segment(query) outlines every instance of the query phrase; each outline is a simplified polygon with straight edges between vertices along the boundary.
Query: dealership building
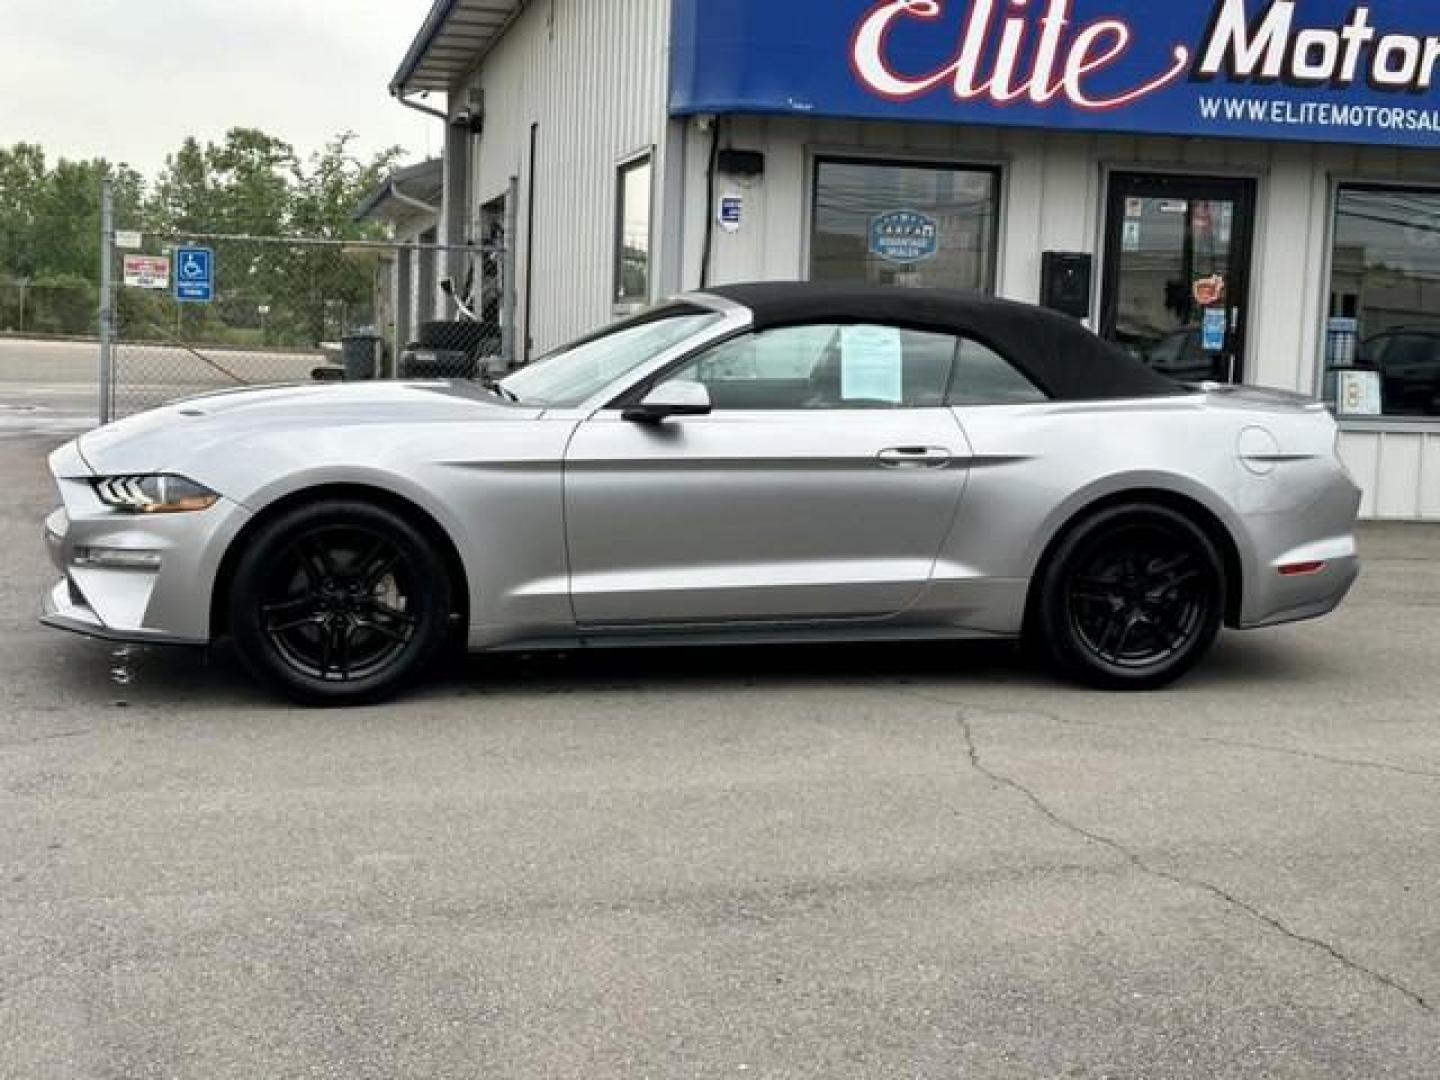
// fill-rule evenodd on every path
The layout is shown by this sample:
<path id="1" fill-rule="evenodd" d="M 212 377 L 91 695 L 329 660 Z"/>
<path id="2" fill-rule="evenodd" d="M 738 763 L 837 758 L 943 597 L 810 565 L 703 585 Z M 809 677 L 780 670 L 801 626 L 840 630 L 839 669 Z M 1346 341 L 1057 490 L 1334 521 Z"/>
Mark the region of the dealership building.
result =
<path id="1" fill-rule="evenodd" d="M 458 244 L 505 228 L 514 270 L 513 340 L 523 360 L 659 298 L 707 284 L 769 278 L 969 288 L 1060 308 L 1177 378 L 1256 383 L 1326 396 L 1341 414 L 1343 455 L 1366 492 L 1367 517 L 1440 521 L 1440 8 L 1431 0 L 1199 0 L 1184 4 L 1105 0 L 437 0 L 393 80 L 392 92 L 408 105 L 435 112 L 447 125 L 441 239 Z"/>

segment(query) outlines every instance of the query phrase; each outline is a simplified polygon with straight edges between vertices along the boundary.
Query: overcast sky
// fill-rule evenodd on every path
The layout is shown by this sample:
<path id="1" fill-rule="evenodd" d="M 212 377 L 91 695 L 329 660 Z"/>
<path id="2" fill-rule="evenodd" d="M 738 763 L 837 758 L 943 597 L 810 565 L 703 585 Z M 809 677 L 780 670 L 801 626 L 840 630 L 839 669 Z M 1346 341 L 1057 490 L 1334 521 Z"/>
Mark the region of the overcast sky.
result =
<path id="1" fill-rule="evenodd" d="M 258 127 L 289 142 L 305 155 L 342 130 L 356 130 L 362 155 L 398 143 L 411 152 L 411 162 L 442 148 L 441 123 L 397 105 L 388 95 L 387 85 L 431 6 L 431 0 L 0 0 L 0 146 L 22 141 L 40 143 L 53 156 L 102 157 L 127 162 L 151 176 L 187 135 L 217 141 L 230 126 Z"/>

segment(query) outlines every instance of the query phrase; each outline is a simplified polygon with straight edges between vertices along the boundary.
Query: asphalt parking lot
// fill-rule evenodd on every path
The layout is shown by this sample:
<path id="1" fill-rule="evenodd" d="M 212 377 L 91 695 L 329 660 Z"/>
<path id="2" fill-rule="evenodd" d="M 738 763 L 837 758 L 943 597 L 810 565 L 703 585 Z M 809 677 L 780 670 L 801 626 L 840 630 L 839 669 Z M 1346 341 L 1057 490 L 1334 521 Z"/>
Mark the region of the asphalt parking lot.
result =
<path id="1" fill-rule="evenodd" d="M 155 651 L 117 659 L 108 647 L 40 629 L 33 620 L 48 571 L 38 529 L 53 501 L 43 457 L 85 413 L 81 397 L 0 394 L 0 551 L 0 1077 L 494 1077 L 1436 1077 L 1440 1061 L 1440 529 L 1385 527 L 1366 530 L 1367 575 L 1349 606 L 1322 624 L 1224 638 L 1214 661 L 1178 691 L 1138 698 L 1101 695 L 1061 686 L 1004 649 L 949 646 L 612 654 L 465 662 L 399 705 L 348 712 L 304 712 L 262 697 L 225 657 Z"/>

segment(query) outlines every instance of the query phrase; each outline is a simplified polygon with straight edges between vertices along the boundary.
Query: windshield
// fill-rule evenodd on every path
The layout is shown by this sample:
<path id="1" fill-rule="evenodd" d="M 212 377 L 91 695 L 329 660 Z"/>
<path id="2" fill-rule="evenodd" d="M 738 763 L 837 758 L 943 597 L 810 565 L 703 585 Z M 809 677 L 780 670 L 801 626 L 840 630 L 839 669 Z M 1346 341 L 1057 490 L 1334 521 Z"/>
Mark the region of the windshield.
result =
<path id="1" fill-rule="evenodd" d="M 690 337 L 723 320 L 723 314 L 687 304 L 661 308 L 618 325 L 551 354 L 503 380 L 501 385 L 525 403 L 554 408 L 577 407 L 626 375 L 653 360 Z"/>

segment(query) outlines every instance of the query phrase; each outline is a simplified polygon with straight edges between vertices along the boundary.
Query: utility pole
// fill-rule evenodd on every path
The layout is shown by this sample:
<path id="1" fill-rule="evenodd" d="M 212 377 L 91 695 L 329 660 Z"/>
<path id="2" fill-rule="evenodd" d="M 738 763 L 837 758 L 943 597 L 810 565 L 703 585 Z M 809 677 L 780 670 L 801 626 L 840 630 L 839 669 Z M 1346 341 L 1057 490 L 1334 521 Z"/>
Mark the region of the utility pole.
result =
<path id="1" fill-rule="evenodd" d="M 99 326 L 100 344 L 99 373 L 100 383 L 99 422 L 103 426 L 111 422 L 113 370 L 114 299 L 113 290 L 113 251 L 115 238 L 113 192 L 111 180 L 107 177 L 102 180 L 101 195 L 101 261 Z"/>

